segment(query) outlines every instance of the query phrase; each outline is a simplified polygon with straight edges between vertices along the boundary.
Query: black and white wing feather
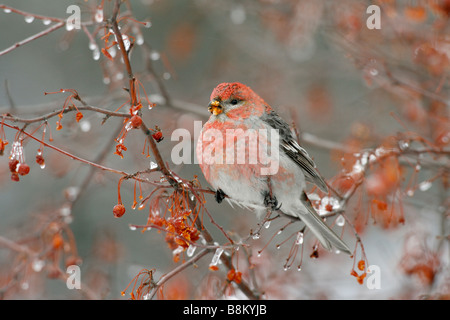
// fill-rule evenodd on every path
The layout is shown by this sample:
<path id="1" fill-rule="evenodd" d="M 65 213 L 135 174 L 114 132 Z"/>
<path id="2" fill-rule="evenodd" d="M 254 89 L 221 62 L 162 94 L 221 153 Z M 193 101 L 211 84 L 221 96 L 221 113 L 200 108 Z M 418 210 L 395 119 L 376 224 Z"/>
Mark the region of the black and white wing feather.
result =
<path id="1" fill-rule="evenodd" d="M 323 192 L 328 192 L 328 188 L 325 182 L 316 169 L 316 165 L 310 157 L 306 150 L 299 145 L 293 136 L 289 125 L 274 111 L 270 111 L 263 119 L 267 124 L 278 131 L 280 136 L 281 141 L 280 145 L 281 151 L 288 155 L 302 170 L 305 176 L 306 180 L 318 186 Z"/>

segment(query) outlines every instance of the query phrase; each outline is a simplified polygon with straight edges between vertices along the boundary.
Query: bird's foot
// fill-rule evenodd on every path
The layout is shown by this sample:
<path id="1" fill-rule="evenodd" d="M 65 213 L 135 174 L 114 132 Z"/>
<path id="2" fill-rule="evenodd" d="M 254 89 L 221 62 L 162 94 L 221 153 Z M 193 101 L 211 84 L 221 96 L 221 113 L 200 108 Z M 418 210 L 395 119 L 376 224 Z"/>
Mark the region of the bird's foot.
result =
<path id="1" fill-rule="evenodd" d="M 221 203 L 226 196 L 226 194 L 222 191 L 224 190 L 218 189 L 217 189 L 215 194 L 215 198 L 218 203 Z"/>
<path id="2" fill-rule="evenodd" d="M 278 204 L 278 201 L 276 197 L 275 196 L 271 196 L 269 192 L 266 192 L 264 196 L 264 205 L 274 211 L 279 210 L 281 206 L 281 204 Z"/>

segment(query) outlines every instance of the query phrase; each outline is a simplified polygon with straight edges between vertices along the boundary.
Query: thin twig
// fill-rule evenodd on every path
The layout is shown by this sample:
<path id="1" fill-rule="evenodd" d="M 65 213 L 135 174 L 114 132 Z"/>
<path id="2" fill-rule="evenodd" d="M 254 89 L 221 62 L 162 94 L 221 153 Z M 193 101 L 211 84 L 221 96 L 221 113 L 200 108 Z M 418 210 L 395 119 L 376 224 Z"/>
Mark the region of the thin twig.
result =
<path id="1" fill-rule="evenodd" d="M 153 298 L 161 286 L 163 285 L 169 280 L 177 274 L 196 262 L 202 258 L 209 253 L 213 251 L 213 249 L 205 249 L 199 252 L 199 253 L 175 268 L 161 277 L 159 281 L 157 281 L 155 285 L 149 293 L 148 297 L 151 299 Z"/>
<path id="2" fill-rule="evenodd" d="M 0 52 L 0 56 L 1 56 L 10 52 L 17 48 L 26 44 L 30 42 L 46 35 L 54 31 L 59 29 L 64 26 L 65 26 L 65 22 L 60 22 L 38 33 L 20 41 L 9 47 Z"/>

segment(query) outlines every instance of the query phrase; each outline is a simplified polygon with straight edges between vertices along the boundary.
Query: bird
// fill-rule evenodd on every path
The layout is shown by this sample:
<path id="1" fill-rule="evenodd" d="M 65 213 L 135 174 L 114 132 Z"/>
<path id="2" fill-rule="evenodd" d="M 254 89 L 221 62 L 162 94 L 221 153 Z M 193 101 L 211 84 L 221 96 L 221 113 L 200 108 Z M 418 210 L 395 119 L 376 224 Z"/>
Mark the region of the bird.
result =
<path id="1" fill-rule="evenodd" d="M 324 192 L 328 192 L 327 184 L 318 171 L 314 162 L 306 151 L 296 140 L 289 125 L 277 112 L 249 87 L 239 82 L 221 83 L 214 88 L 211 94 L 208 109 L 211 114 L 209 119 L 202 127 L 196 146 L 196 154 L 200 168 L 206 180 L 215 191 L 215 199 L 219 204 L 224 199 L 234 204 L 253 210 L 260 215 L 268 209 L 279 210 L 284 214 L 301 220 L 326 250 L 331 251 L 333 247 L 340 251 L 351 255 L 351 251 L 347 245 L 322 219 L 314 208 L 306 192 L 306 182 L 312 183 Z"/>

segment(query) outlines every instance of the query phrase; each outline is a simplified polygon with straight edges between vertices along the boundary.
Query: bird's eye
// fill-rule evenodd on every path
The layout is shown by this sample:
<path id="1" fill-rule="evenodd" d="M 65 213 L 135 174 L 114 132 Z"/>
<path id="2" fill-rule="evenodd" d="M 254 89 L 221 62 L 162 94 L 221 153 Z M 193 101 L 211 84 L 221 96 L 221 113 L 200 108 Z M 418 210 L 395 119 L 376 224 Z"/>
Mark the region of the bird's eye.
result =
<path id="1" fill-rule="evenodd" d="M 229 102 L 233 105 L 237 105 L 239 101 L 237 99 L 233 99 Z"/>

